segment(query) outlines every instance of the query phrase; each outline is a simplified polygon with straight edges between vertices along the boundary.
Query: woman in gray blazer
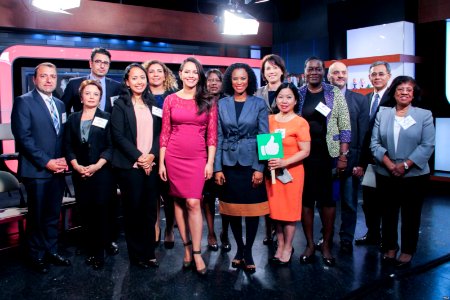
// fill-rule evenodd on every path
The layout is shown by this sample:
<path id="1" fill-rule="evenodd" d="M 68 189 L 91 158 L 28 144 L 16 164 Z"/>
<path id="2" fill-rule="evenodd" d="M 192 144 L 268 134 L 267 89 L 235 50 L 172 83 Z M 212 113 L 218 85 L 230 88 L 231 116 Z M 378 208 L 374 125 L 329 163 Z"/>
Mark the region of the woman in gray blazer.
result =
<path id="1" fill-rule="evenodd" d="M 222 99 L 218 104 L 219 121 L 218 126 L 218 142 L 214 165 L 215 181 L 218 185 L 224 185 L 224 192 L 220 202 L 220 213 L 229 216 L 231 228 L 237 244 L 237 252 L 232 262 L 234 268 L 243 267 L 245 271 L 252 273 L 256 270 L 252 255 L 252 248 L 257 232 L 260 217 L 269 213 L 269 209 L 266 192 L 263 182 L 264 163 L 258 160 L 256 135 L 269 132 L 268 125 L 268 113 L 264 100 L 253 95 L 256 89 L 256 77 L 253 71 L 247 64 L 235 63 L 226 70 L 223 80 L 223 91 L 230 96 Z M 246 237 L 245 246 L 242 237 L 242 217 L 245 217 L 246 226 Z"/>
<path id="2" fill-rule="evenodd" d="M 399 76 L 393 81 L 388 93 L 390 99 L 395 99 L 397 105 L 392 108 L 387 108 L 378 112 L 372 134 L 370 147 L 377 164 L 376 169 L 376 180 L 380 193 L 380 200 L 382 204 L 382 241 L 384 253 L 383 262 L 387 264 L 392 264 L 399 268 L 408 267 L 411 263 L 412 257 L 416 250 L 419 230 L 422 205 L 425 195 L 425 189 L 429 176 L 430 170 L 428 162 L 434 150 L 435 140 L 435 131 L 432 115 L 430 111 L 412 106 L 412 101 L 418 99 L 420 90 L 414 79 L 408 76 Z M 401 253 L 397 259 L 396 254 L 399 248 L 397 243 L 398 235 L 397 229 L 399 212 L 401 209 Z"/>

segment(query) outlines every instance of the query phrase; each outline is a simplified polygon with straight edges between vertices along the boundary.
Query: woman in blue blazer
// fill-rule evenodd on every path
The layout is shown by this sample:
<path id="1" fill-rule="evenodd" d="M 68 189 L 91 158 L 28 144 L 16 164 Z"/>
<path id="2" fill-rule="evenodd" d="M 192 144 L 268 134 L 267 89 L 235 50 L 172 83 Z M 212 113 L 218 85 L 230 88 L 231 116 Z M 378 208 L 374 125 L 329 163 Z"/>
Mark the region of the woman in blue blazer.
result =
<path id="1" fill-rule="evenodd" d="M 76 200 L 80 207 L 83 220 L 82 224 L 86 227 L 87 239 L 86 243 L 88 254 L 86 262 L 96 269 L 102 268 L 104 263 L 104 251 L 108 241 L 109 231 L 108 217 L 112 202 L 114 187 L 110 162 L 112 158 L 112 145 L 110 131 L 110 114 L 98 108 L 102 93 L 102 86 L 96 80 L 85 80 L 80 84 L 79 92 L 83 106 L 81 111 L 71 114 L 66 125 L 65 137 L 66 157 L 73 169 L 72 175 L 75 191 Z"/>
<path id="2" fill-rule="evenodd" d="M 226 70 L 223 80 L 223 91 L 230 96 L 219 101 L 218 108 L 219 115 L 218 134 L 218 142 L 214 166 L 215 176 L 215 182 L 220 185 L 224 185 L 224 193 L 220 201 L 220 213 L 230 217 L 230 223 L 237 246 L 237 252 L 232 262 L 232 266 L 236 268 L 242 266 L 246 272 L 255 272 L 256 268 L 252 256 L 252 248 L 257 232 L 259 221 L 259 217 L 269 214 L 269 208 L 263 180 L 264 163 L 258 160 L 258 155 L 256 139 L 256 135 L 269 132 L 268 125 L 268 114 L 266 105 L 263 99 L 253 96 L 256 89 L 256 77 L 253 71 L 247 64 L 235 63 Z M 242 219 L 244 215 L 246 226 L 246 237 L 245 246 L 242 237 Z"/>
<path id="3" fill-rule="evenodd" d="M 425 196 L 426 186 L 429 176 L 430 170 L 428 162 L 434 150 L 435 140 L 435 131 L 432 115 L 430 111 L 412 106 L 412 101 L 418 99 L 420 90 L 414 79 L 408 76 L 400 76 L 394 79 L 388 92 L 390 99 L 395 99 L 396 107 L 380 110 L 377 114 L 371 140 L 371 150 L 376 162 L 376 183 L 380 193 L 380 200 L 382 204 L 382 243 L 384 251 L 383 262 L 401 268 L 409 266 L 417 246 L 422 204 Z M 401 209 L 401 253 L 397 259 L 396 254 L 399 248 L 397 243 L 398 235 L 397 229 L 399 212 Z"/>

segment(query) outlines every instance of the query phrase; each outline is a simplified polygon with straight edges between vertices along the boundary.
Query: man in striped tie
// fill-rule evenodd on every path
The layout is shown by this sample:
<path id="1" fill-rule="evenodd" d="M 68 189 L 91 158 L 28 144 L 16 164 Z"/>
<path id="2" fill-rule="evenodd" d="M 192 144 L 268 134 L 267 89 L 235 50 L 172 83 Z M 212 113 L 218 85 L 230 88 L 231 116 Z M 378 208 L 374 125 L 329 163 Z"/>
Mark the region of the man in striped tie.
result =
<path id="1" fill-rule="evenodd" d="M 64 124 L 66 120 L 66 115 L 64 102 L 52 96 L 57 84 L 57 70 L 54 64 L 46 62 L 38 65 L 35 69 L 33 80 L 35 89 L 16 98 L 14 102 L 11 117 L 11 125 L 19 155 L 19 167 L 18 172 L 25 186 L 27 193 L 28 214 L 27 219 L 27 243 L 30 266 L 39 273 L 48 273 L 50 264 L 68 267 L 71 262 L 57 253 L 58 224 L 64 188 L 64 175 L 62 174 L 67 167 L 66 161 L 62 153 L 64 130 Z"/>

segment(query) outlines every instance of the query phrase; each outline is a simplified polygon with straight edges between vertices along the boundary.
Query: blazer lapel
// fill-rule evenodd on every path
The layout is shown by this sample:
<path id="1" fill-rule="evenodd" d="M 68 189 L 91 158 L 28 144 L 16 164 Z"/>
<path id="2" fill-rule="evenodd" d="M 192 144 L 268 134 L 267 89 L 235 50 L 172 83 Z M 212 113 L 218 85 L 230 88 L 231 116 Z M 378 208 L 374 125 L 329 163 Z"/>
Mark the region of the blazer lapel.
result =
<path id="1" fill-rule="evenodd" d="M 127 118 L 128 118 L 130 126 L 130 129 L 134 138 L 135 141 L 137 137 L 137 127 L 136 118 L 133 106 L 131 105 L 125 105 L 126 109 Z"/>
<path id="2" fill-rule="evenodd" d="M 221 100 L 221 101 L 225 101 L 224 114 L 229 119 L 229 123 L 235 125 L 234 129 L 235 128 L 237 128 L 238 124 L 236 118 L 236 112 L 234 104 L 234 98 L 231 96 L 226 99 Z"/>
<path id="3" fill-rule="evenodd" d="M 53 124 L 52 118 L 48 109 L 47 106 L 44 101 L 45 101 L 37 91 L 38 90 L 34 90 L 34 93 L 33 98 L 36 102 L 38 106 L 42 111 L 43 115 L 45 115 L 47 116 L 46 120 L 47 118 L 49 125 L 53 128 L 53 132 L 55 133 L 56 136 L 56 131 Z"/>
<path id="4" fill-rule="evenodd" d="M 390 109 L 389 113 L 388 124 L 386 129 L 387 131 L 387 148 L 389 155 L 390 159 L 396 159 L 396 155 L 394 138 L 393 131 L 394 133 L 395 114 L 395 107 L 394 109 Z"/>

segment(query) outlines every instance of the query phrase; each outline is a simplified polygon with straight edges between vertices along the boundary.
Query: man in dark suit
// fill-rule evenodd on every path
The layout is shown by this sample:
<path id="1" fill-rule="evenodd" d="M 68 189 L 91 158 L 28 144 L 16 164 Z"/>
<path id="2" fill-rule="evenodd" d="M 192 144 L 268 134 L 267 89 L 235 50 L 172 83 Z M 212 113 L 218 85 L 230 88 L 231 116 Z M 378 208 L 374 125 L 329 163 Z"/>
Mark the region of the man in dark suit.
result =
<path id="1" fill-rule="evenodd" d="M 74 112 L 82 110 L 82 106 L 78 90 L 82 81 L 89 79 L 98 80 L 101 84 L 104 92 L 100 104 L 101 110 L 111 113 L 113 104 L 120 92 L 121 84 L 116 81 L 106 77 L 107 73 L 108 73 L 111 61 L 111 55 L 109 51 L 103 48 L 94 48 L 91 53 L 91 57 L 89 61 L 91 72 L 88 76 L 74 78 L 69 81 L 62 97 L 62 100 L 65 104 L 67 113 L 70 114 L 72 107 Z"/>
<path id="2" fill-rule="evenodd" d="M 68 167 L 62 153 L 62 146 L 66 116 L 64 103 L 51 95 L 55 89 L 57 81 L 57 73 L 56 66 L 50 63 L 41 63 L 35 69 L 33 80 L 35 89 L 15 99 L 13 106 L 11 118 L 11 126 L 19 156 L 19 167 L 18 172 L 22 179 L 27 192 L 28 213 L 27 220 L 27 239 L 30 263 L 33 269 L 41 273 L 47 273 L 49 269 L 48 263 L 63 266 L 70 266 L 70 261 L 57 253 L 58 224 L 64 188 L 64 178 L 63 171 Z"/>
<path id="3" fill-rule="evenodd" d="M 375 121 L 375 117 L 380 108 L 388 106 L 391 107 L 396 103 L 388 103 L 389 100 L 387 91 L 388 87 L 388 83 L 391 77 L 391 68 L 388 62 L 381 61 L 377 61 L 372 63 L 369 69 L 369 78 L 373 86 L 373 92 L 369 93 L 366 100 L 369 106 L 369 126 L 363 145 L 361 156 L 362 165 L 365 171 L 368 164 L 373 164 L 375 163 L 369 148 L 371 136 Z M 362 186 L 363 196 L 363 208 L 367 229 L 367 233 L 363 236 L 355 240 L 355 245 L 378 245 L 381 240 L 380 225 L 381 227 L 381 208 L 379 204 L 379 200 L 377 194 L 377 189 L 369 186 Z"/>
<path id="4" fill-rule="evenodd" d="M 357 212 L 358 196 L 361 178 L 363 174 L 363 168 L 361 167 L 360 158 L 361 150 L 368 127 L 369 119 L 369 106 L 364 96 L 360 94 L 347 89 L 348 74 L 346 65 L 341 62 L 335 62 L 329 67 L 328 78 L 331 84 L 339 88 L 346 100 L 349 111 L 350 117 L 352 137 L 348 153 L 346 153 L 348 162 L 347 167 L 344 172 L 340 174 L 340 189 L 339 191 L 341 203 L 340 251 L 344 253 L 352 253 L 353 249 L 353 242 L 357 218 Z"/>
<path id="5" fill-rule="evenodd" d="M 106 48 L 94 48 L 91 53 L 89 64 L 91 72 L 88 76 L 70 79 L 61 100 L 65 103 L 67 114 L 71 114 L 71 107 L 76 112 L 82 110 L 82 105 L 79 94 L 80 83 L 87 79 L 91 79 L 99 81 L 101 83 L 103 91 L 99 106 L 101 110 L 111 113 L 114 102 L 117 99 L 121 89 L 121 83 L 106 77 L 111 63 L 111 54 Z M 118 199 L 115 199 L 115 207 L 110 218 L 110 224 L 114 224 L 111 229 L 111 244 L 107 249 L 108 254 L 115 255 L 119 253 L 119 248 L 115 242 L 118 236 L 118 230 L 117 217 L 119 208 Z"/>

